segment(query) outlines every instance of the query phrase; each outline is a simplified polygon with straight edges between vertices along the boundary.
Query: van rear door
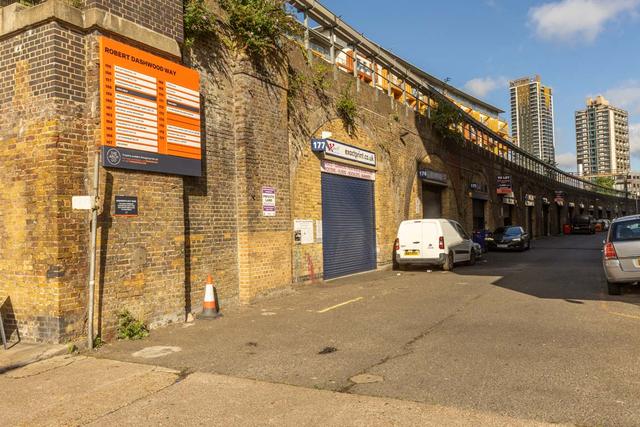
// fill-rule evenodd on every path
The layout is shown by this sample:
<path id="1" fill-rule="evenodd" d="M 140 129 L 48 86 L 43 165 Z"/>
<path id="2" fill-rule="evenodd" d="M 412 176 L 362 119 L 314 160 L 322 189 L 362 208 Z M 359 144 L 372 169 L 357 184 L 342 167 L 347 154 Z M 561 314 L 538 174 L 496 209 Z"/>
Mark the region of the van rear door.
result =
<path id="1" fill-rule="evenodd" d="M 436 221 L 424 221 L 422 224 L 422 258 L 431 259 L 437 259 L 442 251 L 439 248 L 439 242 L 442 235 L 439 225 Z"/>
<path id="2" fill-rule="evenodd" d="M 399 228 L 398 235 L 400 249 L 399 254 L 401 258 L 423 258 L 422 253 L 422 221 L 418 220 L 413 221 L 406 221 L 402 222 Z"/>

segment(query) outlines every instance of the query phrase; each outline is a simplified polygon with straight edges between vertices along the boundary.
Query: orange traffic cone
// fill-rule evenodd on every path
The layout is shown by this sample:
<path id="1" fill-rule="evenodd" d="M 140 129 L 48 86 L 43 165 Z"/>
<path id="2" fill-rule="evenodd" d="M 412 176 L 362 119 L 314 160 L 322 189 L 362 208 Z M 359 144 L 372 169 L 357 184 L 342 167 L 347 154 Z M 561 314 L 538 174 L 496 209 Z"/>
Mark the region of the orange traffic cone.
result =
<path id="1" fill-rule="evenodd" d="M 199 319 L 215 319 L 222 316 L 222 315 L 219 311 L 217 292 L 213 283 L 212 277 L 209 273 L 207 280 L 207 282 L 205 286 L 205 290 L 203 306 L 203 311 L 196 317 Z"/>

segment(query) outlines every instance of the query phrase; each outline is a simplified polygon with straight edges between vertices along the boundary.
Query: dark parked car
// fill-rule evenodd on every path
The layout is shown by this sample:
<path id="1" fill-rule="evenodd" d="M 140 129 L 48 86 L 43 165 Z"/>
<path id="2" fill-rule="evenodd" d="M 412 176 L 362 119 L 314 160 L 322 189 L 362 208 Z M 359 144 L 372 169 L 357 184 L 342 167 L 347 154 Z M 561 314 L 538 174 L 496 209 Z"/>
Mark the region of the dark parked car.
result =
<path id="1" fill-rule="evenodd" d="M 595 226 L 596 222 L 593 216 L 589 215 L 579 215 L 574 218 L 573 222 L 572 233 L 580 233 L 595 234 L 596 230 Z"/>
<path id="2" fill-rule="evenodd" d="M 523 228 L 519 226 L 508 226 L 506 227 L 500 227 L 488 235 L 485 240 L 488 249 L 493 250 L 499 249 L 500 250 L 528 250 L 531 246 L 530 238 L 529 234 L 525 232 Z"/>

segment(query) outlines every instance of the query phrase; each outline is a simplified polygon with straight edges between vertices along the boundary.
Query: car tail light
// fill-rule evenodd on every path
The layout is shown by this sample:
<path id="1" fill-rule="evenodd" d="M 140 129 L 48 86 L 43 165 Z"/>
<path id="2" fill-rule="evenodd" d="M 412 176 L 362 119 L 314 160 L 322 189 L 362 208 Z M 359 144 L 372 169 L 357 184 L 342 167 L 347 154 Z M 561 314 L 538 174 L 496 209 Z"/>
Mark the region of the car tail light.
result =
<path id="1" fill-rule="evenodd" d="M 398 240 L 398 237 L 395 241 L 394 246 L 394 250 L 396 251 L 400 250 L 399 238 Z"/>
<path id="2" fill-rule="evenodd" d="M 445 249 L 445 245 L 444 238 L 443 236 L 440 236 L 439 241 L 439 249 L 443 250 Z"/>
<path id="3" fill-rule="evenodd" d="M 604 256 L 606 260 L 615 259 L 617 259 L 617 254 L 614 245 L 610 242 L 605 245 L 604 250 Z"/>

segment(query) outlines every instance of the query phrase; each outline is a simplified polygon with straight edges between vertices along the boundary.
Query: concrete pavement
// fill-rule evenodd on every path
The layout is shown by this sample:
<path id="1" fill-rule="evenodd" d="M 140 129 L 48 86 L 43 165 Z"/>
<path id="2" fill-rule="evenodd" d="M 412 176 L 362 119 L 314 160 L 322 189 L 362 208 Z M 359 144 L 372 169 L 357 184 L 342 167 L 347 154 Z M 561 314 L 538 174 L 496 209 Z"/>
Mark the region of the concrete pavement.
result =
<path id="1" fill-rule="evenodd" d="M 526 420 L 520 420 L 477 411 L 455 409 L 385 398 L 367 397 L 201 373 L 185 374 L 159 367 L 78 356 L 61 356 L 12 371 L 0 378 L 0 419 L 3 425 L 91 425 L 102 426 L 125 425 L 232 425 L 339 426 L 350 425 L 371 426 L 375 425 L 474 426 L 541 426 L 545 424 Z"/>
<path id="2" fill-rule="evenodd" d="M 459 267 L 452 274 L 418 269 L 402 273 L 381 272 L 343 279 L 259 302 L 251 306 L 229 308 L 221 320 L 169 327 L 155 331 L 144 341 L 114 343 L 91 354 L 109 363 L 146 364 L 150 370 L 166 367 L 178 381 L 169 386 L 151 382 L 151 394 L 137 398 L 97 422 L 151 421 L 147 424 L 175 424 L 182 415 L 206 417 L 205 406 L 228 424 L 295 424 L 306 419 L 317 422 L 325 412 L 327 423 L 353 424 L 364 419 L 373 424 L 422 424 L 438 419 L 436 414 L 449 414 L 438 425 L 455 425 L 476 419 L 475 425 L 505 422 L 511 426 L 520 420 L 583 425 L 640 425 L 640 293 L 634 289 L 619 297 L 607 297 L 599 263 L 601 236 L 573 236 L 536 241 L 530 253 L 489 253 L 485 261 L 473 267 Z M 415 418 L 401 418 L 407 414 L 423 414 Z M 184 418 L 190 425 L 201 418 Z M 377 408 L 395 408 L 381 414 Z"/>

